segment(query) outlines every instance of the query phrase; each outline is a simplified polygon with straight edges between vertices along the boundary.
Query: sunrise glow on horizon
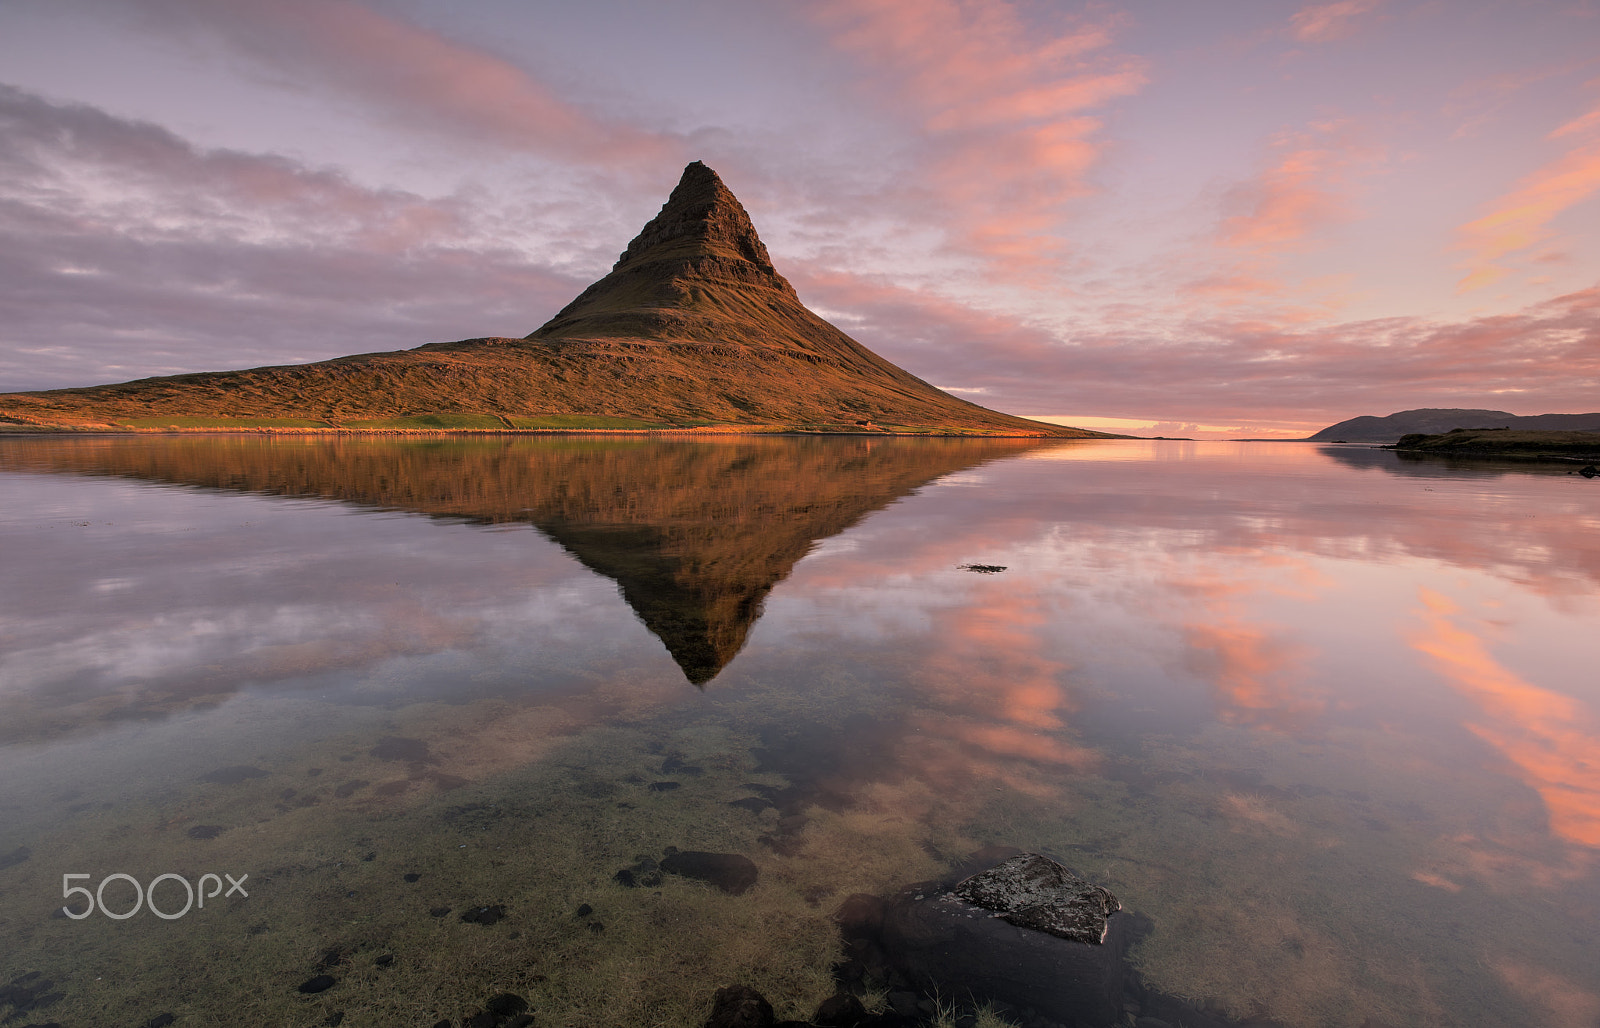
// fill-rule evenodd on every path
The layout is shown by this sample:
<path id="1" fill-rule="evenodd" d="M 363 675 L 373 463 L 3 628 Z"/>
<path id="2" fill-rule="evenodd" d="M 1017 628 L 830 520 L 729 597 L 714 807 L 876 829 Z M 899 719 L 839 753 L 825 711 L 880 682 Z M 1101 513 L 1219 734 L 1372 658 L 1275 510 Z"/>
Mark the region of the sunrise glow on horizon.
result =
<path id="1" fill-rule="evenodd" d="M 705 160 L 747 207 L 777 266 L 813 310 L 917 377 L 992 409 L 1110 432 L 1204 438 L 1299 438 L 1342 419 L 1419 407 L 1491 408 L 1518 414 L 1600 411 L 1600 4 L 1349 0 L 1181 5 L 932 0 L 544 4 L 423 0 L 18 0 L 0 7 L 0 391 L 87 385 L 183 372 L 294 363 L 469 337 L 529 334 L 604 272 L 665 199 L 688 160 Z"/>

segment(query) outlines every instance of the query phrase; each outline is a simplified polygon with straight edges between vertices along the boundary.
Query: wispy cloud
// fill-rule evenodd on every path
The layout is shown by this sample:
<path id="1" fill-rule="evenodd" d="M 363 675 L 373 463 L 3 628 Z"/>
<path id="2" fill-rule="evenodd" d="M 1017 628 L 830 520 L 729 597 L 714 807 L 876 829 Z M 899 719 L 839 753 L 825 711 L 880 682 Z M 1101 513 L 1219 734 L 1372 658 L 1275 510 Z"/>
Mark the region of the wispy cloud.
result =
<path id="1" fill-rule="evenodd" d="M 1569 293 L 1512 313 L 1445 322 L 1413 317 L 1303 326 L 1228 314 L 1182 318 L 1166 328 L 1133 324 L 1062 333 L 1009 314 L 982 310 L 888 282 L 801 266 L 792 276 L 804 299 L 850 315 L 842 323 L 857 339 L 926 380 L 986 392 L 969 396 L 997 409 L 1032 415 L 1079 413 L 1125 418 L 1162 410 L 1169 420 L 1214 425 L 1235 421 L 1241 434 L 1272 423 L 1328 425 L 1360 413 L 1387 413 L 1421 406 L 1490 407 L 1524 413 L 1590 409 L 1600 388 L 1600 288 Z M 1540 396 L 1541 410 L 1530 409 L 1523 396 Z M 1172 426 L 1159 434 L 1191 434 Z"/>
<path id="2" fill-rule="evenodd" d="M 481 334 L 523 334 L 576 293 L 583 283 L 536 264 L 505 242 L 493 212 L 446 198 L 364 187 L 335 171 L 311 168 L 278 156 L 198 149 L 165 129 L 79 105 L 61 105 L 0 85 L 0 307 L 8 311 L 0 390 L 79 385 L 166 373 L 301 361 Z"/>
<path id="3" fill-rule="evenodd" d="M 1584 201 L 1600 189 L 1600 104 L 1585 114 L 1558 127 L 1547 136 L 1551 141 L 1571 141 L 1573 145 L 1565 154 L 1528 175 L 1513 190 L 1496 200 L 1488 213 L 1460 227 L 1461 248 L 1468 252 L 1467 275 L 1458 283 L 1460 291 L 1472 291 L 1492 284 L 1510 273 L 1504 259 L 1553 241 L 1558 233 L 1551 225 L 1562 213 Z"/>
<path id="4" fill-rule="evenodd" d="M 1346 38 L 1355 32 L 1360 18 L 1378 6 L 1380 0 L 1337 0 L 1331 3 L 1310 4 L 1295 13 L 1290 20 L 1290 30 L 1294 38 L 1303 42 L 1325 42 Z"/>
<path id="5" fill-rule="evenodd" d="M 1066 201 L 1092 191 L 1089 175 L 1105 150 L 1101 119 L 1092 113 L 1115 99 L 1137 92 L 1146 81 L 1143 61 L 1111 50 L 1112 24 L 1105 20 L 1087 20 L 1052 26 L 1031 25 L 1006 0 L 826 0 L 812 9 L 838 48 L 856 57 L 872 90 L 911 120 L 924 149 L 910 187 L 942 219 L 951 245 L 1011 273 L 1033 273 L 1062 254 L 1058 227 Z"/>
<path id="6" fill-rule="evenodd" d="M 1273 142 L 1274 160 L 1270 166 L 1251 179 L 1232 188 L 1224 196 L 1224 216 L 1218 228 L 1218 240 L 1225 246 L 1267 253 L 1301 247 L 1319 230 L 1349 218 L 1353 212 L 1342 188 L 1346 169 L 1356 160 L 1371 155 L 1371 150 L 1352 139 L 1346 123 L 1333 122 L 1314 126 L 1310 131 L 1285 135 Z"/>
<path id="7" fill-rule="evenodd" d="M 1338 293 L 1285 280 L 1282 264 L 1288 256 L 1322 249 L 1332 231 L 1360 216 L 1352 197 L 1359 180 L 1381 164 L 1383 151 L 1368 141 L 1360 128 L 1345 118 L 1315 122 L 1301 130 L 1278 133 L 1270 142 L 1262 170 L 1221 192 L 1217 224 L 1201 255 L 1173 261 L 1182 274 L 1197 264 L 1205 270 L 1184 283 L 1185 292 L 1196 304 L 1217 303 L 1227 306 L 1271 303 L 1270 317 L 1288 323 L 1325 318 Z"/>
<path id="8" fill-rule="evenodd" d="M 521 66 L 504 57 L 350 0 L 136 0 L 138 7 L 163 33 L 202 34 L 258 65 L 281 84 L 310 86 L 350 96 L 405 127 L 449 134 L 511 150 L 587 162 L 658 162 L 678 159 L 678 144 L 665 136 L 597 114 L 566 99 Z"/>

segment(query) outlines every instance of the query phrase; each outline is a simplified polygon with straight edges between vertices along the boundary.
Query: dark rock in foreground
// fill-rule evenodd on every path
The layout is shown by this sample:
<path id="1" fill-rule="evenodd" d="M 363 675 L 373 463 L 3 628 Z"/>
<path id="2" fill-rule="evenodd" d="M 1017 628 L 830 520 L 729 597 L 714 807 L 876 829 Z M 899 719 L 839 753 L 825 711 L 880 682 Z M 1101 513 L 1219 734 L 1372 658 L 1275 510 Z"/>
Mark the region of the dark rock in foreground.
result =
<path id="1" fill-rule="evenodd" d="M 1019 927 L 1036 929 L 1070 941 L 1100 945 L 1105 941 L 1110 915 L 1120 910 L 1122 904 L 1107 890 L 1086 882 L 1061 865 L 1039 854 L 1022 854 L 967 879 L 951 890 L 952 895 L 990 911 Z"/>
<path id="2" fill-rule="evenodd" d="M 1047 1020 L 1102 1028 L 1121 1021 L 1125 988 L 1131 981 L 1123 959 L 1131 934 L 1128 916 L 1114 916 L 1122 907 L 1108 891 L 1086 882 L 1052 860 L 1035 854 L 1007 855 L 1010 859 L 956 883 L 913 886 L 886 900 L 861 894 L 849 897 L 836 914 L 851 958 L 839 970 L 854 978 L 853 963 L 880 975 L 887 970 L 926 994 L 974 1006 L 993 1001 L 1021 1009 L 1031 1008 Z"/>

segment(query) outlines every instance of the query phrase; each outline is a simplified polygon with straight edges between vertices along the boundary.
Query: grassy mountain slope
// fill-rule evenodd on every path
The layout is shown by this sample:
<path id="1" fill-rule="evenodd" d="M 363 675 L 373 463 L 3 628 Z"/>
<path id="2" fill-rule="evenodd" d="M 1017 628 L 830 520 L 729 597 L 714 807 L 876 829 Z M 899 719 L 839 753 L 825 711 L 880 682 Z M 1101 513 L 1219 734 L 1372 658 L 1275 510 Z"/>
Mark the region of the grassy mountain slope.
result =
<path id="1" fill-rule="evenodd" d="M 171 376 L 96 387 L 0 395 L 0 422 L 37 426 L 437 428 L 441 429 L 586 428 L 644 429 L 717 425 L 798 430 L 1083 437 L 1101 434 L 1049 425 L 994 412 L 949 395 L 887 362 L 809 311 L 774 267 L 745 210 L 712 170 L 697 162 L 690 165 L 659 215 L 634 239 L 613 269 L 538 330 L 523 339 L 479 338 L 299 365 Z"/>

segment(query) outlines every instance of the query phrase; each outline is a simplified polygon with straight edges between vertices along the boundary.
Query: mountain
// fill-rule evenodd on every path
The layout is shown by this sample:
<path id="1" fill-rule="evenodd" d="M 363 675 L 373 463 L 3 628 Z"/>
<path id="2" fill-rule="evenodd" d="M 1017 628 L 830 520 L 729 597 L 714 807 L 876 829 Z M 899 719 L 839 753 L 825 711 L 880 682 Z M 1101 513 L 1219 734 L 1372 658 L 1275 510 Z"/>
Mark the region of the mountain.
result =
<path id="1" fill-rule="evenodd" d="M 632 241 L 612 270 L 525 339 L 479 338 L 292 366 L 171 376 L 97 387 L 0 395 L 0 422 L 36 426 L 438 428 L 671 428 L 717 426 L 798 430 L 1088 437 L 1104 434 L 1049 425 L 988 410 L 939 390 L 874 354 L 807 309 L 774 266 L 745 209 L 712 170 L 697 161 L 688 165 L 666 204 Z"/>
<path id="2" fill-rule="evenodd" d="M 470 437 L 449 441 L 359 436 L 291 437 L 235 434 L 220 436 L 96 436 L 0 441 L 0 471 L 103 476 L 288 497 L 311 497 L 487 524 L 531 524 L 587 567 L 617 582 L 621 595 L 694 685 L 707 682 L 740 652 L 768 594 L 816 544 L 943 475 L 1049 444 L 1020 438 L 918 439 L 738 435 L 652 439 L 632 437 Z"/>
<path id="3" fill-rule="evenodd" d="M 1546 414 L 1534 416 L 1519 416 L 1501 411 L 1470 409 L 1439 409 L 1425 408 L 1398 412 L 1385 417 L 1361 416 L 1337 423 L 1308 437 L 1311 441 L 1394 442 L 1405 434 L 1443 434 L 1455 429 L 1500 428 L 1553 431 L 1600 431 L 1600 413 L 1578 414 Z"/>

